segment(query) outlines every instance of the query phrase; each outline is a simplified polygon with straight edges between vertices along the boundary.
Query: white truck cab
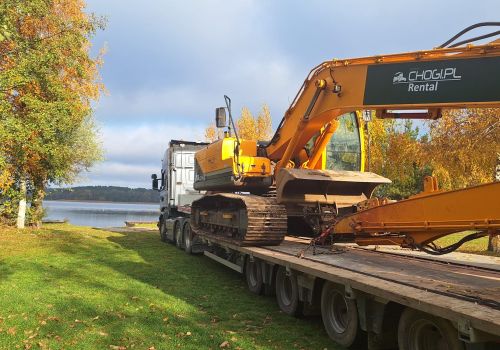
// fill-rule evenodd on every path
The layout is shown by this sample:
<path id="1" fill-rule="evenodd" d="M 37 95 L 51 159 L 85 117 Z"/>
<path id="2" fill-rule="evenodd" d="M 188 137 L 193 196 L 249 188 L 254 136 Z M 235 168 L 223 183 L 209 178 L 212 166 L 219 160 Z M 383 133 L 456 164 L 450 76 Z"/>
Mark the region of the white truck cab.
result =
<path id="1" fill-rule="evenodd" d="M 209 144 L 201 142 L 175 140 L 171 140 L 162 160 L 161 176 L 152 175 L 153 189 L 158 190 L 160 195 L 160 215 L 158 224 L 160 232 L 160 236 L 163 241 L 168 241 L 175 242 L 180 239 L 184 230 L 184 226 L 189 225 L 190 206 L 193 201 L 201 197 L 203 193 L 193 189 L 195 166 L 195 152 Z"/>

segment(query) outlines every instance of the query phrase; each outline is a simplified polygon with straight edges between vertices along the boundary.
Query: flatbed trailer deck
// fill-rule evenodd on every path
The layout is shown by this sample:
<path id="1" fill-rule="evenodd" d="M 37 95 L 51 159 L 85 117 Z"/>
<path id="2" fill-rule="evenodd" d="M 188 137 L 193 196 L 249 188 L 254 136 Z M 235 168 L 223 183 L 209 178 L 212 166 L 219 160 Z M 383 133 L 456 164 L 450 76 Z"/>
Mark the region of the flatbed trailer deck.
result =
<path id="1" fill-rule="evenodd" d="M 296 287 L 296 295 L 306 310 L 321 312 L 321 290 L 324 283 L 331 282 L 341 288 L 348 303 L 356 302 L 359 327 L 368 334 L 368 349 L 388 349 L 397 347 L 397 337 L 398 321 L 406 308 L 415 310 L 428 317 L 431 323 L 436 318 L 447 320 L 453 327 L 463 349 L 500 349 L 500 268 L 494 264 L 475 264 L 451 259 L 441 260 L 409 254 L 373 250 L 347 245 L 335 245 L 331 247 L 309 246 L 310 239 L 288 237 L 279 246 L 247 247 L 234 245 L 216 236 L 202 234 L 200 242 L 204 254 L 245 275 L 251 291 L 258 293 L 275 289 L 279 305 L 284 290 L 275 284 L 279 269 L 284 269 Z M 257 272 L 261 277 L 252 276 L 252 271 L 247 265 L 258 266 Z M 266 288 L 258 289 L 252 281 L 256 279 Z M 284 308 L 286 313 L 295 314 L 300 312 Z"/>

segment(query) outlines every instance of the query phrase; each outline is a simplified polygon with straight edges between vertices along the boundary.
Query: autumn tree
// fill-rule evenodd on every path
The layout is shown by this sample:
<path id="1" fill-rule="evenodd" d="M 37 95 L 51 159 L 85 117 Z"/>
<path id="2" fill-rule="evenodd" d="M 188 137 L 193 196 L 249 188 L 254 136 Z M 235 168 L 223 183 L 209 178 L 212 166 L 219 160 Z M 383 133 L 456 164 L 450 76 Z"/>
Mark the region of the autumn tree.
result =
<path id="1" fill-rule="evenodd" d="M 257 140 L 269 140 L 271 136 L 272 130 L 272 120 L 269 108 L 267 104 L 263 104 L 261 109 L 258 114 L 256 122 L 257 136 Z"/>
<path id="2" fill-rule="evenodd" d="M 243 107 L 242 109 L 240 118 L 238 119 L 236 123 L 238 135 L 240 138 L 248 140 L 258 140 L 258 133 L 256 120 L 250 111 L 247 107 Z"/>
<path id="3" fill-rule="evenodd" d="M 206 126 L 204 137 L 205 137 L 205 141 L 209 142 L 213 142 L 221 138 L 222 137 L 222 133 L 220 129 L 217 128 L 215 124 L 210 124 L 207 128 Z"/>
<path id="4" fill-rule="evenodd" d="M 376 196 L 398 199 L 406 198 L 423 190 L 423 180 L 425 176 L 432 174 L 432 168 L 426 158 L 423 151 L 422 144 L 426 140 L 419 137 L 419 128 L 414 126 L 412 120 L 398 121 L 394 119 L 383 119 L 374 118 L 369 122 L 368 131 L 369 137 L 365 137 L 365 148 L 367 151 L 367 156 L 366 163 L 369 170 L 392 180 L 392 184 L 379 186 L 376 192 Z"/>
<path id="5" fill-rule="evenodd" d="M 430 133 L 429 131 L 430 141 L 426 148 L 426 156 L 432 163 L 435 173 L 440 181 L 441 187 L 448 189 L 454 189 L 494 181 L 497 158 L 500 151 L 500 109 L 485 108 L 480 109 L 448 110 L 444 112 L 442 118 L 429 123 Z"/>
<path id="6" fill-rule="evenodd" d="M 264 103 L 256 118 L 254 117 L 249 108 L 243 106 L 240 117 L 236 121 L 236 126 L 238 135 L 241 139 L 252 140 L 267 140 L 270 138 L 272 130 L 272 121 L 268 105 Z M 210 142 L 212 142 L 222 137 L 222 133 L 212 124 L 205 129 L 205 139 Z"/>
<path id="7" fill-rule="evenodd" d="M 239 135 L 242 139 L 255 140 L 268 140 L 270 137 L 272 129 L 272 121 L 269 108 L 265 103 L 255 118 L 247 107 L 243 107 L 240 117 L 237 122 L 237 126 Z"/>
<path id="8" fill-rule="evenodd" d="M 85 12 L 85 3 L 81 0 L 5 0 L 0 3 L 0 25 L 1 30 L 0 53 L 0 127 L 4 132 L 0 133 L 2 148 L 0 153 L 10 174 L 9 179 L 13 188 L 22 189 L 25 185 L 32 190 L 33 198 L 34 222 L 39 223 L 42 215 L 41 202 L 45 193 L 45 187 L 50 183 L 71 183 L 80 171 L 89 167 L 102 156 L 92 116 L 91 102 L 97 99 L 102 87 L 97 73 L 102 59 L 90 57 L 90 39 L 96 30 L 103 27 L 103 21 Z"/>

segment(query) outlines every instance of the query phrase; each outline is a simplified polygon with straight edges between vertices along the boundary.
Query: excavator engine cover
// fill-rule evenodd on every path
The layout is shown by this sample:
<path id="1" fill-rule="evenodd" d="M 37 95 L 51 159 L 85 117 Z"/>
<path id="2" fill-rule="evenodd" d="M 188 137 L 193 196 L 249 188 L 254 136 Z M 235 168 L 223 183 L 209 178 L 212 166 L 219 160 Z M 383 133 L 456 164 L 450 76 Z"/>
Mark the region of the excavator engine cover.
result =
<path id="1" fill-rule="evenodd" d="M 281 204 L 303 204 L 307 203 L 334 204 L 339 208 L 352 206 L 369 198 L 374 190 L 378 185 L 392 183 L 389 179 L 370 172 L 326 170 L 302 169 L 292 169 L 286 168 L 279 171 L 277 185 L 277 202 Z"/>

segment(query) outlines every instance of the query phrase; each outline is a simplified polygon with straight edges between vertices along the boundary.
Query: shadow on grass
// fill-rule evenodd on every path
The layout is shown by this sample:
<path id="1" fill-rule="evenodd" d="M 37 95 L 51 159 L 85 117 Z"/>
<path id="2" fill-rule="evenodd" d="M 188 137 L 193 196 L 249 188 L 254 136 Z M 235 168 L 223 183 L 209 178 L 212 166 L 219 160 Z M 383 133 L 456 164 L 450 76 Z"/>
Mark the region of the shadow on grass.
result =
<path id="1" fill-rule="evenodd" d="M 56 247 L 60 252 L 76 257 L 69 266 L 58 269 L 51 268 L 50 275 L 55 279 L 70 279 L 78 282 L 80 291 L 69 297 L 65 304 L 76 310 L 87 322 L 100 315 L 86 331 L 95 333 L 95 339 L 91 336 L 86 339 L 94 339 L 94 344 L 104 344 L 99 337 L 99 329 L 103 329 L 114 339 L 128 345 L 137 339 L 150 339 L 157 349 L 180 347 L 185 348 L 218 348 L 224 341 L 229 341 L 233 348 L 306 348 L 336 348 L 325 334 L 320 318 L 295 319 L 281 313 L 273 298 L 258 297 L 247 291 L 246 286 L 240 275 L 202 256 L 190 256 L 168 244 L 161 243 L 156 234 L 151 232 L 123 232 L 107 236 L 108 244 L 98 244 L 83 237 L 72 235 L 70 242 L 63 241 Z M 97 267 L 110 268 L 128 278 L 111 282 L 106 279 L 104 271 L 89 271 L 83 266 L 70 266 L 82 262 L 88 265 L 89 270 Z M 77 295 L 86 291 L 100 291 L 95 302 L 89 305 L 89 296 Z M 54 334 L 65 330 L 54 324 Z M 110 305 L 104 298 L 111 298 L 116 302 Z M 59 312 L 67 312 L 64 305 Z M 82 323 L 74 323 L 74 327 L 80 327 Z M 63 235 L 65 231 L 55 232 Z M 98 309 L 92 305 L 100 305 Z"/>
<path id="2" fill-rule="evenodd" d="M 12 268 L 4 262 L 0 260 L 0 281 L 6 281 L 13 272 Z"/>

